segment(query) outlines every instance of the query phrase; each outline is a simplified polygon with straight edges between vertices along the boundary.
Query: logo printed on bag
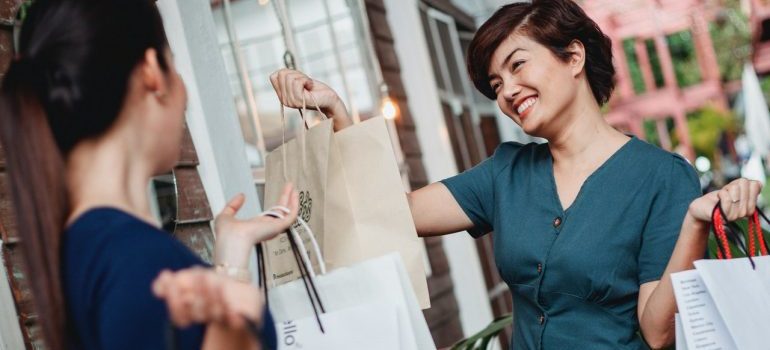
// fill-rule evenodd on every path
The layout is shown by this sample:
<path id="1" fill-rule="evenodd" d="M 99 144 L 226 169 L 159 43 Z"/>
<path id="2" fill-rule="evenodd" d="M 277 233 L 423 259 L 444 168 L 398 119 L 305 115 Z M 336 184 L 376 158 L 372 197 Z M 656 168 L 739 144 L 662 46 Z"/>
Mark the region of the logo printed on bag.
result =
<path id="1" fill-rule="evenodd" d="M 300 191 L 299 196 L 299 216 L 308 224 L 311 218 L 312 205 L 313 201 L 309 191 Z M 294 224 L 295 228 L 298 228 L 300 225 L 297 223 Z"/>

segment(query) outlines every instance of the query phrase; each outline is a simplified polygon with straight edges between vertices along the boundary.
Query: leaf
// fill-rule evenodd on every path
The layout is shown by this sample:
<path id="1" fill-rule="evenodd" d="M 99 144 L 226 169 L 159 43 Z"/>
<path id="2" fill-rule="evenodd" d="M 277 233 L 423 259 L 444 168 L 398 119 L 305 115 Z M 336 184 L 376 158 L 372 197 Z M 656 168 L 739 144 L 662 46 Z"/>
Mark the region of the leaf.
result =
<path id="1" fill-rule="evenodd" d="M 477 333 L 465 339 L 459 341 L 450 348 L 453 350 L 479 350 L 486 349 L 494 338 L 507 327 L 512 324 L 513 317 L 512 314 L 507 314 L 499 317 L 492 321 L 488 326 Z"/>

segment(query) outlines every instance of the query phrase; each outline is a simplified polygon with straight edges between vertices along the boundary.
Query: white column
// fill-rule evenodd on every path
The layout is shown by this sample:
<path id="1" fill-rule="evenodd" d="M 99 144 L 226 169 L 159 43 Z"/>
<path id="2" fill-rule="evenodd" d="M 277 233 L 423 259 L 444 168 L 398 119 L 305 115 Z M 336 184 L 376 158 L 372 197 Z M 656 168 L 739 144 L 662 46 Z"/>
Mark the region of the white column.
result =
<path id="1" fill-rule="evenodd" d="M 408 105 L 414 118 L 423 155 L 423 160 L 430 181 L 437 181 L 457 173 L 449 136 L 444 120 L 435 79 L 433 75 L 427 43 L 424 34 L 418 8 L 419 0 L 385 0 L 388 21 L 394 37 L 395 46 L 401 69 L 401 76 L 404 83 L 408 99 Z M 489 324 L 493 318 L 482 270 L 474 240 L 465 232 L 444 236 L 444 247 L 448 258 L 456 296 L 459 306 L 461 322 L 465 336 L 475 333 Z"/>
<path id="2" fill-rule="evenodd" d="M 168 40 L 175 59 L 176 68 L 183 78 L 187 89 L 188 101 L 186 119 L 200 162 L 198 170 L 212 210 L 216 214 L 224 208 L 227 200 L 239 193 L 245 194 L 246 201 L 239 213 L 239 217 L 251 217 L 257 215 L 261 209 L 245 150 L 245 144 L 237 117 L 233 96 L 216 36 L 217 32 L 208 0 L 158 0 L 157 4 L 163 19 Z M 256 259 L 252 259 L 252 272 L 257 271 L 254 264 Z"/>

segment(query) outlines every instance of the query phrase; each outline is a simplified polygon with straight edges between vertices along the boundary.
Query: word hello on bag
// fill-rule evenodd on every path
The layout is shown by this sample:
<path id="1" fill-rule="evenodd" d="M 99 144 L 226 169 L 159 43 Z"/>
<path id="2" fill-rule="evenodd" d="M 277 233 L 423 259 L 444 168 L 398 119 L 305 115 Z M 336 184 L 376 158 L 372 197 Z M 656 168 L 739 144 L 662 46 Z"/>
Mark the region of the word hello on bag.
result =
<path id="1" fill-rule="evenodd" d="M 294 335 L 297 331 L 297 326 L 291 321 L 288 321 L 281 323 L 281 332 L 283 336 L 281 340 L 282 344 L 286 346 L 294 346 L 296 342 L 296 339 Z"/>

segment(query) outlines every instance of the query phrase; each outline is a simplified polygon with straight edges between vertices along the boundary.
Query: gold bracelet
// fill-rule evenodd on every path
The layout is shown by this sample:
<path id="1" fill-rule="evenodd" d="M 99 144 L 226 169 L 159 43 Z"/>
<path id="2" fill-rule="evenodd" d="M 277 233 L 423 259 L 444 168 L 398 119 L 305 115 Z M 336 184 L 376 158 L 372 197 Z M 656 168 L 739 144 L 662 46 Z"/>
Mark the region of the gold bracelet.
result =
<path id="1" fill-rule="evenodd" d="M 251 274 L 249 269 L 240 267 L 230 266 L 224 263 L 215 265 L 215 271 L 220 274 L 230 277 L 240 282 L 249 283 L 251 282 Z"/>

